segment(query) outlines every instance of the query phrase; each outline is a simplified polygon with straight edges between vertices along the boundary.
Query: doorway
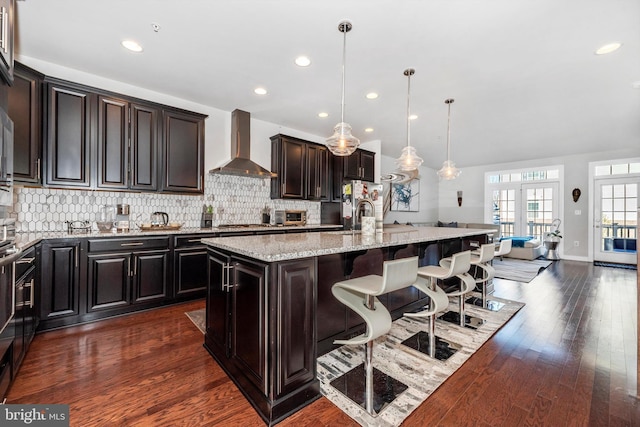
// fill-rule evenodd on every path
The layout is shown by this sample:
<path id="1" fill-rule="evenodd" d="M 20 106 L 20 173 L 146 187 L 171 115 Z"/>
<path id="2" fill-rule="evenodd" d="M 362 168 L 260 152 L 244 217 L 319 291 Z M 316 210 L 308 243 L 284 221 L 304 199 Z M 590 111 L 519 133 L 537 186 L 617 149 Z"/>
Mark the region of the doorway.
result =
<path id="1" fill-rule="evenodd" d="M 593 239 L 594 261 L 608 262 L 626 264 L 637 264 L 637 241 L 638 177 L 595 178 L 594 187 L 594 228 Z"/>

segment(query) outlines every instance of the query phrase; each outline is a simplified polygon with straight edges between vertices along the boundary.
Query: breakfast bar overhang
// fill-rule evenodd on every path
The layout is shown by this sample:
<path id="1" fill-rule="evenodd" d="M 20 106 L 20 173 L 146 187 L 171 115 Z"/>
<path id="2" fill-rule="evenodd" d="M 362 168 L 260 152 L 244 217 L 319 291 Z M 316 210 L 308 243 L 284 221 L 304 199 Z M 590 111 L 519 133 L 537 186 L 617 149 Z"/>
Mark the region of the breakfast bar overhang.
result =
<path id="1" fill-rule="evenodd" d="M 381 274 L 383 261 L 418 255 L 420 265 L 437 264 L 440 258 L 456 251 L 476 248 L 489 240 L 492 230 L 402 226 L 385 228 L 383 232 L 369 236 L 349 231 L 264 235 L 202 239 L 208 247 L 208 287 L 206 303 L 206 328 L 204 345 L 238 387 L 267 424 L 271 426 L 320 397 L 320 387 L 316 375 L 316 357 L 331 350 L 335 339 L 351 336 L 363 325 L 361 319 L 334 299 L 330 287 L 338 281 L 370 274 Z M 386 295 L 381 301 L 396 318 L 427 303 L 425 295 L 411 287 Z"/>

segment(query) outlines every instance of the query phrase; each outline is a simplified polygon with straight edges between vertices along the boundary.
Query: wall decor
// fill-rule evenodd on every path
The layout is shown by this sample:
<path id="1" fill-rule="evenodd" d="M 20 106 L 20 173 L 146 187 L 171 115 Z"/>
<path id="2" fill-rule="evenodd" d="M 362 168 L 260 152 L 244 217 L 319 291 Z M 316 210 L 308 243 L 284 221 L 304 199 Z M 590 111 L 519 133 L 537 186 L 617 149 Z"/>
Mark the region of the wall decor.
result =
<path id="1" fill-rule="evenodd" d="M 574 188 L 572 192 L 573 201 L 576 202 L 577 202 L 581 194 L 581 190 L 578 188 Z"/>
<path id="2" fill-rule="evenodd" d="M 462 205 L 462 201 L 463 191 L 457 191 L 457 198 L 458 206 L 460 207 Z"/>
<path id="3" fill-rule="evenodd" d="M 419 211 L 419 180 L 413 180 L 406 183 L 393 183 L 391 189 L 391 210 L 396 211 L 415 212 Z"/>

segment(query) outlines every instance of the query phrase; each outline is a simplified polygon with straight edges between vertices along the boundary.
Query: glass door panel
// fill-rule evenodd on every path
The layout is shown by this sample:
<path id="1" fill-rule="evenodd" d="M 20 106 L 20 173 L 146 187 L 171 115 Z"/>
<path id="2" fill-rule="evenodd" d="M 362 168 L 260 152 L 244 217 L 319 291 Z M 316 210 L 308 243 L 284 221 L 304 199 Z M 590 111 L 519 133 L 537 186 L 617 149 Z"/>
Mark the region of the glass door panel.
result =
<path id="1" fill-rule="evenodd" d="M 594 260 L 620 263 L 637 264 L 637 227 L 638 187 L 637 178 L 612 178 L 595 180 L 596 199 L 594 217 Z"/>

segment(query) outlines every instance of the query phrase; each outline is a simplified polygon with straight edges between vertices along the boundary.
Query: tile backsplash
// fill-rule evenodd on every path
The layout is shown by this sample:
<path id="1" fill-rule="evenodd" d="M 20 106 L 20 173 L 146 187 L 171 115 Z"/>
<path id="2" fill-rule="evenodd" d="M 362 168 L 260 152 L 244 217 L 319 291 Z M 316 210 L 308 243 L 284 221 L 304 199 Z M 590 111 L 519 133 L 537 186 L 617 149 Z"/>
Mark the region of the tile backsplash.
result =
<path id="1" fill-rule="evenodd" d="M 205 190 L 203 195 L 182 195 L 172 194 L 38 188 L 14 186 L 14 206 L 7 208 L 8 215 L 16 220 L 16 231 L 21 232 L 48 231 L 67 231 L 65 221 L 87 220 L 93 224 L 101 205 L 130 204 L 130 220 L 137 223 L 148 222 L 152 212 L 159 211 L 168 212 L 170 222 L 181 222 L 185 228 L 200 227 L 203 206 L 212 206 L 214 214 L 214 226 L 222 224 L 260 224 L 262 211 L 266 207 L 271 211 L 273 223 L 273 210 L 278 209 L 307 210 L 307 223 L 312 224 L 320 224 L 320 202 L 312 202 L 301 200 L 271 200 L 270 195 L 270 179 L 208 174 L 205 177 Z"/>

